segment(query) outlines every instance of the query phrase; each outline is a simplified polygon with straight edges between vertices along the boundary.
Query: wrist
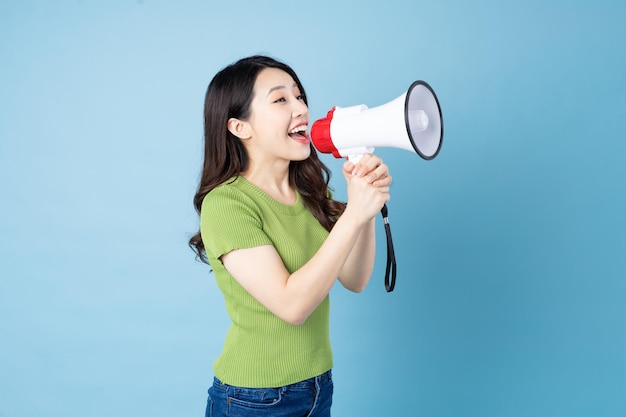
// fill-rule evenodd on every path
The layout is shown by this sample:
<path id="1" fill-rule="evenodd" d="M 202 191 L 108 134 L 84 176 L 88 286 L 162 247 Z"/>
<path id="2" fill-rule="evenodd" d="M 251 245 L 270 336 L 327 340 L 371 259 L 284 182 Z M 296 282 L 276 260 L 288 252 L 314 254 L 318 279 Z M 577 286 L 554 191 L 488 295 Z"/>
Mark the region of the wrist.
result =
<path id="1" fill-rule="evenodd" d="M 343 219 L 343 222 L 347 223 L 347 224 L 359 229 L 363 227 L 364 225 L 368 224 L 370 219 L 364 217 L 362 212 L 358 210 L 353 208 L 348 204 L 345 209 L 340 219 Z"/>

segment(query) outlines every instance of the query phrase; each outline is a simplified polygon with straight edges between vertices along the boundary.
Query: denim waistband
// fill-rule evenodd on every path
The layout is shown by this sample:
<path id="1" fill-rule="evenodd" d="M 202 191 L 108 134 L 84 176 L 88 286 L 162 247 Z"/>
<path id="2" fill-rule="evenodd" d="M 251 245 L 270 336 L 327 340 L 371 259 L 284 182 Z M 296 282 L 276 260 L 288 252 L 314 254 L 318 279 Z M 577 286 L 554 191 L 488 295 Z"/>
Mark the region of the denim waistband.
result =
<path id="1" fill-rule="evenodd" d="M 329 370 L 317 376 L 304 380 L 281 387 L 270 387 L 273 388 L 291 388 L 302 387 L 315 386 L 316 382 L 319 384 L 328 382 L 332 380 L 332 370 Z M 214 382 L 221 386 L 230 387 L 235 387 L 225 383 L 215 377 Z"/>
<path id="2" fill-rule="evenodd" d="M 316 381 L 320 383 L 323 382 L 327 382 L 332 380 L 332 372 L 333 371 L 329 370 L 324 373 L 304 381 L 309 381 L 314 382 Z"/>

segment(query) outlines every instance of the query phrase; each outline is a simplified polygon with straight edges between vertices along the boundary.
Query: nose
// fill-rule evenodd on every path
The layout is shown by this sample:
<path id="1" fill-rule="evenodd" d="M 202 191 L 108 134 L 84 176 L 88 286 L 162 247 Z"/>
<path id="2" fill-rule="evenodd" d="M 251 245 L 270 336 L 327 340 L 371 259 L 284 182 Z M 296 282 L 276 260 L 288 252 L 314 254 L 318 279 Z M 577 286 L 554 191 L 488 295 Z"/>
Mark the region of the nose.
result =
<path id="1" fill-rule="evenodd" d="M 308 107 L 304 101 L 302 100 L 295 100 L 295 103 L 293 107 L 292 112 L 294 117 L 298 117 L 304 115 L 308 113 Z"/>

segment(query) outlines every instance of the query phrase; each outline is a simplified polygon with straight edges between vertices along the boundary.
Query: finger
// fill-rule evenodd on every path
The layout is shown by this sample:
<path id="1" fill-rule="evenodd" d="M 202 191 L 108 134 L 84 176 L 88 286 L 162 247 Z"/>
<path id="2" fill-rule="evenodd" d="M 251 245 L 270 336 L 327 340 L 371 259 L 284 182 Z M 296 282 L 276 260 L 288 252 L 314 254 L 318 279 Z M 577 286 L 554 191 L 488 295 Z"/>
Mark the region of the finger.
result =
<path id="1" fill-rule="evenodd" d="M 368 153 L 369 158 L 368 158 L 363 162 L 363 166 L 368 173 L 376 169 L 383 164 L 383 162 L 381 158 L 377 156 L 369 154 Z"/>
<path id="2" fill-rule="evenodd" d="M 350 161 L 347 159 L 346 159 L 343 165 L 343 170 L 346 172 L 350 173 L 354 170 L 355 166 L 355 164 Z"/>
<path id="3" fill-rule="evenodd" d="M 389 193 L 390 189 L 391 188 L 387 185 L 388 186 L 377 186 L 375 187 L 378 192 L 383 193 Z"/>
<path id="4" fill-rule="evenodd" d="M 364 154 L 358 163 L 353 171 L 353 174 L 359 176 L 364 176 L 368 174 L 379 167 L 379 166 L 383 164 L 382 160 L 380 157 L 370 154 Z"/>
<path id="5" fill-rule="evenodd" d="M 372 183 L 378 180 L 386 177 L 389 176 L 388 172 L 388 168 L 385 164 L 381 164 L 381 165 L 377 167 L 371 171 L 367 173 L 366 177 L 370 183 Z"/>
<path id="6" fill-rule="evenodd" d="M 370 184 L 378 188 L 387 187 L 391 186 L 392 181 L 392 177 L 390 176 L 385 176 L 385 177 L 378 179 Z"/>

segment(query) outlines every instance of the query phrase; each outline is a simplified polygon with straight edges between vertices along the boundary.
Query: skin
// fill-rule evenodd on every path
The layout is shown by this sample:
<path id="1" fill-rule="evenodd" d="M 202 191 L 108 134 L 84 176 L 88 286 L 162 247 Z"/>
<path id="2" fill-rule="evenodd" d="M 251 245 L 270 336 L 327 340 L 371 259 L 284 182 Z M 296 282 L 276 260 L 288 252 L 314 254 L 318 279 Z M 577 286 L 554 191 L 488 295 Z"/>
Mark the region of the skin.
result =
<path id="1" fill-rule="evenodd" d="M 389 198 L 389 187 L 392 180 L 387 167 L 379 157 L 366 153 L 356 166 L 347 160 L 343 166 L 343 174 L 346 180 L 348 200 L 346 209 L 316 254 L 298 270 L 290 274 L 273 246 L 269 245 L 232 251 L 222 256 L 221 260 L 228 272 L 256 299 L 278 317 L 293 325 L 301 325 L 328 294 L 337 279 L 349 290 L 359 292 L 365 288 L 373 270 L 375 254 L 375 218 Z M 309 112 L 297 85 L 285 71 L 267 67 L 259 73 L 255 85 L 249 120 L 229 119 L 228 129 L 241 139 L 249 155 L 249 166 L 242 176 L 283 204 L 293 204 L 296 200 L 296 190 L 289 185 L 289 161 L 306 159 L 310 154 L 308 134 Z M 303 136 L 288 134 L 297 126 L 307 126 Z M 263 271 L 264 280 L 258 280 L 259 271 Z"/>

